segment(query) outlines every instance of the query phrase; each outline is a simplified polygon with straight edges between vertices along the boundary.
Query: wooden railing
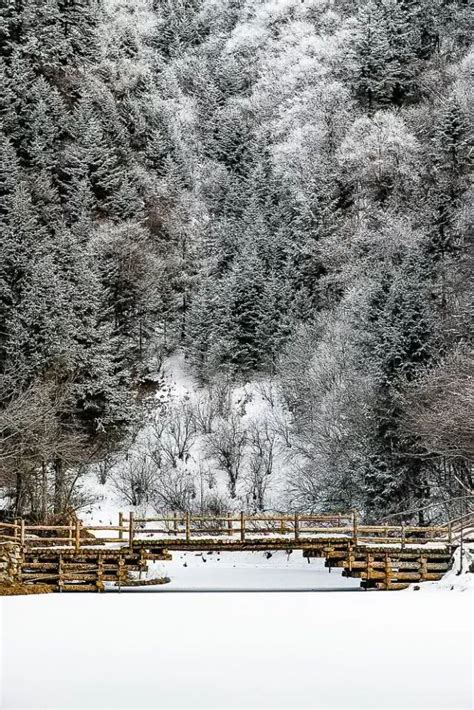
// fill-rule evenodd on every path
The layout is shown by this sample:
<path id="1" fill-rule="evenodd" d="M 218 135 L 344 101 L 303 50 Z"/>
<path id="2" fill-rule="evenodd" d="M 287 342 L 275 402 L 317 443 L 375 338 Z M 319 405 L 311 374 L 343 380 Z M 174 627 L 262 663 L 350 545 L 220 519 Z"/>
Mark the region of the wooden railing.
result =
<path id="1" fill-rule="evenodd" d="M 201 541 L 207 546 L 209 542 L 226 544 L 233 541 L 240 546 L 280 542 L 282 546 L 302 547 L 327 540 L 348 539 L 354 544 L 395 544 L 402 549 L 411 544 L 421 544 L 429 542 L 441 542 L 449 545 L 456 542 L 459 521 L 437 526 L 381 525 L 360 525 L 356 513 L 327 515 L 298 513 L 290 515 L 250 515 L 243 512 L 215 516 L 180 513 L 151 517 L 138 517 L 131 512 L 127 515 L 120 513 L 117 525 L 83 525 L 79 519 L 71 519 L 67 525 L 35 525 L 19 520 L 9 523 L 0 522 L 0 541 L 15 542 L 24 547 L 48 546 L 53 545 L 77 550 L 91 545 L 144 546 L 148 543 L 177 546 L 181 544 L 198 546 Z"/>

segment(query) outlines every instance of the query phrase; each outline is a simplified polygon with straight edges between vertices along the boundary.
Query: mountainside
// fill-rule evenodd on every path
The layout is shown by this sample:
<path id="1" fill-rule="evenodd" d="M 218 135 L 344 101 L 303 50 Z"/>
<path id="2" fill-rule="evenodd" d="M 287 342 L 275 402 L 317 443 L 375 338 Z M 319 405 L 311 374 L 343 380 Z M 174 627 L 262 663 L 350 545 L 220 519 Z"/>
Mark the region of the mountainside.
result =
<path id="1" fill-rule="evenodd" d="M 462 0 L 7 0 L 0 8 L 0 254 L 0 503 L 6 515 L 42 518 L 86 505 L 83 486 L 94 476 L 128 506 L 219 512 L 226 509 L 360 510 L 369 521 L 403 511 L 407 520 L 449 519 L 466 512 L 466 496 L 472 496 L 473 422 L 471 179 L 474 62 L 471 8 Z M 177 394 L 165 379 L 170 369 L 189 379 Z"/>

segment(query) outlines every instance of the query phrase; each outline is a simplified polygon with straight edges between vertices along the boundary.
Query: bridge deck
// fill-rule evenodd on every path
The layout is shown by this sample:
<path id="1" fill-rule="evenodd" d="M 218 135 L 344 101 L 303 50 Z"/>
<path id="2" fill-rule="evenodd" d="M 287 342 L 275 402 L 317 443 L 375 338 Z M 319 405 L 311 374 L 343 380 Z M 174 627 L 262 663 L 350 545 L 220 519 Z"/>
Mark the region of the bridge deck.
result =
<path id="1" fill-rule="evenodd" d="M 0 524 L 0 549 L 5 546 L 14 548 L 9 564 L 13 577 L 28 583 L 49 582 L 61 591 L 102 591 L 106 582 L 129 584 L 135 571 L 145 570 L 150 559 L 170 559 L 172 551 L 239 551 L 302 550 L 306 557 L 324 557 L 328 567 L 342 567 L 344 576 L 360 577 L 363 586 L 387 589 L 405 588 L 409 583 L 440 578 L 448 568 L 458 532 L 450 526 L 360 525 L 355 514 L 319 515 L 306 514 L 282 515 L 251 515 L 197 516 L 178 514 L 148 518 L 139 518 L 130 513 L 126 516 L 120 513 L 118 525 L 84 525 L 76 518 L 71 518 L 66 525 L 32 525 L 23 520 Z"/>

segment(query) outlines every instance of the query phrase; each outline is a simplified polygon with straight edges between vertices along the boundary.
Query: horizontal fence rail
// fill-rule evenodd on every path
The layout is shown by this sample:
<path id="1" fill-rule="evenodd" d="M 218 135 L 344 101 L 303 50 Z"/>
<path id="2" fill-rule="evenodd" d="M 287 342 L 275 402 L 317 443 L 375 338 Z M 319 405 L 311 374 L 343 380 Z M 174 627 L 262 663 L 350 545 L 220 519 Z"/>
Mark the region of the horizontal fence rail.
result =
<path id="1" fill-rule="evenodd" d="M 82 524 L 78 518 L 71 518 L 68 524 L 34 525 L 20 519 L 10 523 L 0 522 L 0 542 L 12 542 L 28 548 L 55 546 L 78 550 L 87 547 L 105 545 L 130 548 L 149 545 L 166 548 L 167 544 L 177 548 L 180 544 L 198 547 L 200 543 L 244 546 L 258 545 L 263 548 L 266 542 L 289 547 L 302 547 L 330 540 L 350 540 L 352 544 L 399 545 L 402 549 L 413 544 L 440 543 L 454 545 L 468 532 L 474 533 L 474 520 L 472 515 L 452 521 L 444 525 L 424 526 L 384 524 L 380 525 L 360 525 L 356 513 L 326 515 L 301 513 L 291 514 L 261 514 L 231 513 L 220 515 L 193 515 L 189 513 L 178 513 L 149 517 L 138 517 L 131 512 L 125 515 L 120 513 L 117 525 L 106 525 Z"/>

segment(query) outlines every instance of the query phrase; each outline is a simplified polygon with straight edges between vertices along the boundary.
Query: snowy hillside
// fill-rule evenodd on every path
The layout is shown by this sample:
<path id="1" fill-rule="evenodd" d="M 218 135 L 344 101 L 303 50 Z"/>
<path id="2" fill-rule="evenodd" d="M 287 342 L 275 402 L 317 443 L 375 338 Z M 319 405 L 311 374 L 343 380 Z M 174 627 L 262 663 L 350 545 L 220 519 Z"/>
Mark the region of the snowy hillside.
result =
<path id="1" fill-rule="evenodd" d="M 86 522 L 109 524 L 117 521 L 119 511 L 133 510 L 143 515 L 172 510 L 192 510 L 196 512 L 224 512 L 244 509 L 249 511 L 284 509 L 288 473 L 294 466 L 297 455 L 290 447 L 289 416 L 282 405 L 276 383 L 261 379 L 239 386 L 224 382 L 212 388 L 199 387 L 182 353 L 167 358 L 157 376 L 158 386 L 148 423 L 138 432 L 128 451 L 113 458 L 108 468 L 92 466 L 82 482 L 82 496 L 91 503 L 80 510 L 80 516 Z M 224 458 L 228 452 L 230 460 Z"/>

